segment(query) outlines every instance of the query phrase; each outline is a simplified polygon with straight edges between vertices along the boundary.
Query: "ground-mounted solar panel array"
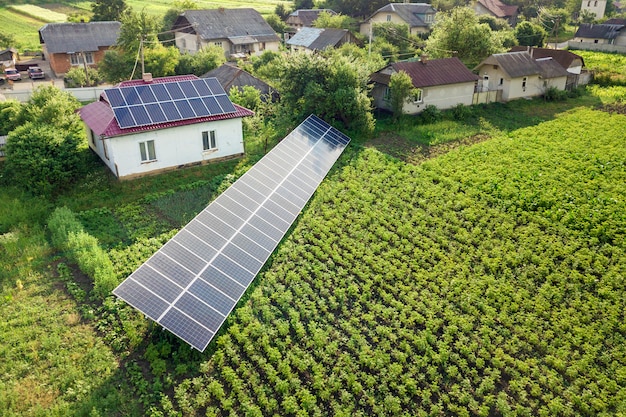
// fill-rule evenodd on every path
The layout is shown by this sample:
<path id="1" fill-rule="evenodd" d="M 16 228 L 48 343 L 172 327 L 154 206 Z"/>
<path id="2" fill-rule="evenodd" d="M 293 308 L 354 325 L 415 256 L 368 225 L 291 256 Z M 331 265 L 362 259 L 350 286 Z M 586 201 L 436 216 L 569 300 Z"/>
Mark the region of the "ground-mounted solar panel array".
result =
<path id="1" fill-rule="evenodd" d="M 217 115 L 235 112 L 236 110 L 225 91 L 216 78 L 204 78 L 202 79 L 177 81 L 110 88 L 104 91 L 107 99 L 113 110 L 115 118 L 122 129 Z"/>
<path id="2" fill-rule="evenodd" d="M 204 350 L 239 300 L 349 142 L 349 138 L 312 114 L 299 126 L 199 214 L 112 292 L 119 297 L 200 351 Z"/>

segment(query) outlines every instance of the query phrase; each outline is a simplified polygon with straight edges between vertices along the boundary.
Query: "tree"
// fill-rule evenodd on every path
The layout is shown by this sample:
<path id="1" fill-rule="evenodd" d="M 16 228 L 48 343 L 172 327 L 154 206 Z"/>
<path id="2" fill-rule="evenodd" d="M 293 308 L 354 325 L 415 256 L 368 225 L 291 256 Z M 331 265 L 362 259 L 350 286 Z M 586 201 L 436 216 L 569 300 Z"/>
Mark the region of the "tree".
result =
<path id="1" fill-rule="evenodd" d="M 128 7 L 125 0 L 95 0 L 92 4 L 92 9 L 93 15 L 91 21 L 119 21 L 124 13 L 124 12 L 128 10 Z"/>
<path id="2" fill-rule="evenodd" d="M 375 11 L 388 4 L 390 0 L 326 0 L 322 7 L 331 9 L 338 13 L 339 13 L 353 17 L 358 17 L 362 18 L 371 16 Z"/>
<path id="3" fill-rule="evenodd" d="M 399 24 L 388 22 L 374 25 L 372 29 L 375 40 L 377 43 L 381 40 L 393 45 L 397 50 L 398 56 L 394 58 L 405 59 L 416 54 L 420 46 L 423 42 L 418 38 L 410 34 L 408 26 L 404 24 Z"/>
<path id="4" fill-rule="evenodd" d="M 66 80 L 67 86 L 71 88 L 82 87 L 89 85 L 97 85 L 100 79 L 100 75 L 96 69 L 88 67 L 85 72 L 85 68 L 79 67 L 72 67 L 65 75 L 64 79 Z"/>
<path id="5" fill-rule="evenodd" d="M 199 5 L 195 1 L 191 0 L 175 0 L 172 4 L 171 8 L 167 10 L 162 19 L 161 24 L 161 28 L 159 38 L 162 41 L 170 41 L 174 39 L 174 33 L 172 32 L 172 28 L 175 21 L 182 12 L 186 10 L 194 10 L 199 9 Z"/>
<path id="6" fill-rule="evenodd" d="M 149 48 L 145 49 L 144 54 L 144 67 L 146 73 L 151 73 L 155 77 L 161 77 L 175 75 L 180 56 L 180 51 L 174 46 L 165 47 L 159 43 Z M 138 78 L 141 78 L 142 74 L 138 72 Z"/>
<path id="7" fill-rule="evenodd" d="M 150 16 L 143 9 L 140 13 L 129 11 L 125 12 L 121 19 L 121 27 L 116 46 L 126 52 L 137 53 L 141 44 L 145 45 L 153 45 L 158 43 L 157 35 L 159 24 L 157 18 Z"/>
<path id="8" fill-rule="evenodd" d="M 281 101 L 283 113 L 293 121 L 301 120 L 313 113 L 330 122 L 340 122 L 347 128 L 369 133 L 373 131 L 374 122 L 371 110 L 371 102 L 368 96 L 368 72 L 363 70 L 363 66 L 345 56 L 332 52 L 322 55 L 297 54 L 282 60 L 280 86 Z"/>
<path id="9" fill-rule="evenodd" d="M 77 178 L 80 166 L 80 148 L 84 140 L 84 130 L 79 117 L 75 111 L 81 105 L 73 96 L 52 86 L 37 88 L 20 114 L 20 125 L 9 133 L 6 146 L 6 172 L 14 182 L 35 193 L 48 193 L 64 188 Z"/>
<path id="10" fill-rule="evenodd" d="M 515 29 L 514 33 L 519 45 L 529 46 L 533 46 L 542 47 L 544 44 L 547 37 L 547 32 L 540 26 L 536 24 L 532 23 L 528 21 L 523 21 L 518 24 Z"/>
<path id="11" fill-rule="evenodd" d="M 484 23 L 488 25 L 492 31 L 509 30 L 511 29 L 511 27 L 506 20 L 489 15 L 480 15 L 478 18 L 479 23 Z"/>
<path id="12" fill-rule="evenodd" d="M 312 0 L 295 0 L 294 2 L 294 6 L 296 10 L 305 9 L 313 9 L 314 7 L 314 1 Z"/>
<path id="13" fill-rule="evenodd" d="M 118 49 L 106 51 L 102 60 L 99 64 L 98 67 L 99 72 L 104 80 L 110 83 L 116 83 L 125 80 L 130 79 L 134 69 L 137 55 L 136 53 L 133 55 L 129 53 L 125 53 Z"/>
<path id="14" fill-rule="evenodd" d="M 15 38 L 13 34 L 0 32 L 0 48 L 8 48 L 16 46 L 15 43 Z"/>
<path id="15" fill-rule="evenodd" d="M 284 20 L 289 16 L 290 12 L 287 8 L 286 10 L 285 4 L 280 3 L 276 5 L 274 13 L 282 20 Z"/>
<path id="16" fill-rule="evenodd" d="M 319 14 L 317 19 L 314 21 L 313 26 L 319 28 L 327 28 L 346 29 L 350 30 L 355 28 L 356 24 L 354 19 L 350 17 L 345 15 L 339 14 L 334 15 L 326 11 L 324 11 Z"/>
<path id="17" fill-rule="evenodd" d="M 479 23 L 475 11 L 468 7 L 460 7 L 447 12 L 437 14 L 431 35 L 426 42 L 426 49 L 429 55 L 435 58 L 446 57 L 457 55 L 469 68 L 477 65 L 481 60 L 494 53 L 501 52 L 505 49 L 502 44 L 502 39 L 494 35 L 488 25 Z"/>
<path id="18" fill-rule="evenodd" d="M 413 84 L 409 75 L 403 71 L 391 74 L 389 86 L 390 91 L 391 105 L 394 119 L 398 119 L 403 113 L 404 106 L 413 89 Z"/>
<path id="19" fill-rule="evenodd" d="M 0 136 L 6 135 L 18 126 L 18 121 L 22 108 L 21 103 L 16 100 L 6 100 L 4 101 L 0 101 Z"/>
<path id="20" fill-rule="evenodd" d="M 220 66 L 226 61 L 223 49 L 218 46 L 212 45 L 199 51 L 192 55 L 187 53 L 180 55 L 178 63 L 176 67 L 176 74 L 182 75 L 187 74 L 192 74 L 200 76 Z"/>
<path id="21" fill-rule="evenodd" d="M 266 21 L 269 25 L 276 33 L 281 34 L 282 34 L 287 30 L 288 26 L 277 14 L 271 14 L 265 18 Z"/>

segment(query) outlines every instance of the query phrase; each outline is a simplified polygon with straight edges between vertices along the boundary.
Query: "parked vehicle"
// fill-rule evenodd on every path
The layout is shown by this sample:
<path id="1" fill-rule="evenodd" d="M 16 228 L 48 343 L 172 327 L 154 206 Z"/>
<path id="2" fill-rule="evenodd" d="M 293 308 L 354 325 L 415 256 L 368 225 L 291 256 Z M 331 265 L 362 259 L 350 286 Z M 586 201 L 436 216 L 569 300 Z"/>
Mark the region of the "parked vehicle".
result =
<path id="1" fill-rule="evenodd" d="M 18 71 L 14 68 L 6 68 L 4 71 L 5 78 L 9 80 L 17 81 L 21 80 L 21 75 L 19 71 Z"/>
<path id="2" fill-rule="evenodd" d="M 36 66 L 31 66 L 33 67 L 29 67 L 27 71 L 28 73 L 29 78 L 34 79 L 45 79 L 45 74 L 41 68 Z"/>

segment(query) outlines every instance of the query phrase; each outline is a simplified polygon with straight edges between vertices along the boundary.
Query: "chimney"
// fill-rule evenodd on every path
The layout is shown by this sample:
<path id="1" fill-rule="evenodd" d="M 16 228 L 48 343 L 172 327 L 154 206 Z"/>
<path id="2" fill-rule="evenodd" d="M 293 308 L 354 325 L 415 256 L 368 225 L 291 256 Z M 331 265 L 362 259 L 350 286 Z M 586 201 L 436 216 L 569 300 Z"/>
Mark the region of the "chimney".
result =
<path id="1" fill-rule="evenodd" d="M 420 55 L 420 63 L 421 61 L 424 65 L 428 60 L 428 55 L 424 53 Z"/>
<path id="2" fill-rule="evenodd" d="M 151 73 L 143 73 L 142 76 L 143 81 L 146 83 L 152 83 L 153 80 L 152 75 Z"/>

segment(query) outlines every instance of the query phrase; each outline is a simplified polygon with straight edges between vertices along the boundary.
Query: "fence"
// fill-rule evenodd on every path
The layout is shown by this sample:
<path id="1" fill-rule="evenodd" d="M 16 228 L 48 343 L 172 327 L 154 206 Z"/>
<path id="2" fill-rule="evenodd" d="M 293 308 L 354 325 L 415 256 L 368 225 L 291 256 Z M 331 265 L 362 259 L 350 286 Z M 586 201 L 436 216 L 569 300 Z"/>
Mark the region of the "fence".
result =
<path id="1" fill-rule="evenodd" d="M 593 51 L 601 52 L 618 53 L 626 53 L 626 46 L 622 45 L 609 44 L 605 44 L 588 42 L 582 42 L 568 41 L 568 49 L 588 50 Z"/>
<path id="2" fill-rule="evenodd" d="M 502 101 L 502 90 L 488 90 L 490 91 L 474 92 L 472 104 L 486 104 L 488 103 Z"/>
<path id="3" fill-rule="evenodd" d="M 0 89 L 0 95 L 4 96 L 7 99 L 14 99 L 24 103 L 29 100 L 35 87 L 47 84 L 39 82 L 35 83 L 29 83 L 25 79 L 22 84 L 14 83 L 12 87 Z M 77 88 L 65 88 L 62 81 L 58 81 L 54 82 L 51 82 L 51 84 L 71 94 L 82 102 L 98 101 L 100 95 L 106 88 L 110 88 L 110 86 L 101 86 Z"/>

